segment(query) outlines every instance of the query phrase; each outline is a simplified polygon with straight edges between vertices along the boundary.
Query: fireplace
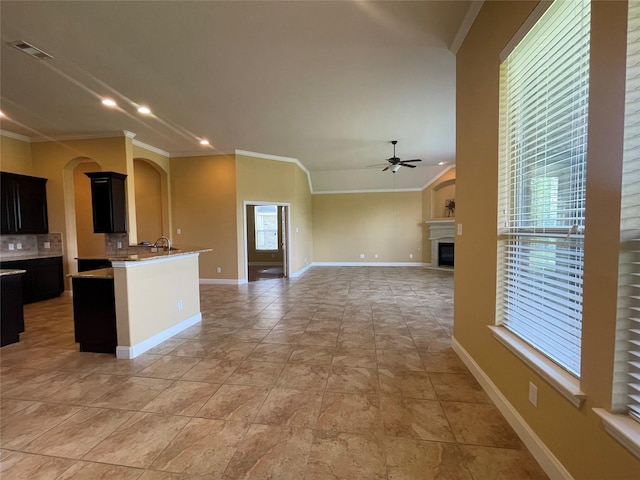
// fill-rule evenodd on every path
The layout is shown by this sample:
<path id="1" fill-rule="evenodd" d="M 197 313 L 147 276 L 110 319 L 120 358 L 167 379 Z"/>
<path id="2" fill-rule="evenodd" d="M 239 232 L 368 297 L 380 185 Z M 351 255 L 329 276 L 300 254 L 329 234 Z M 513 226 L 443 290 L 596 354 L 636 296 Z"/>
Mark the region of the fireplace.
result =
<path id="1" fill-rule="evenodd" d="M 455 244 L 452 242 L 439 242 L 438 245 L 438 255 L 437 259 L 438 263 L 438 266 L 445 266 L 454 267 L 454 254 Z"/>
<path id="2" fill-rule="evenodd" d="M 431 266 L 436 267 L 452 268 L 454 264 L 455 220 L 451 218 L 449 219 L 444 219 L 428 221 L 426 222 L 429 226 L 429 239 L 431 242 Z"/>

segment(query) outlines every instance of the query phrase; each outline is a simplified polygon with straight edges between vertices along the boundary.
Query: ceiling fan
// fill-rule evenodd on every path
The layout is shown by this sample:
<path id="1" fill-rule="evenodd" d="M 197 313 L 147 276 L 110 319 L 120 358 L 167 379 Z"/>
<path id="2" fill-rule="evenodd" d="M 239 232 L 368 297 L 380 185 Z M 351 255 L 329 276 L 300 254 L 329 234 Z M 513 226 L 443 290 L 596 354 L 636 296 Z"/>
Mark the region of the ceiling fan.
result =
<path id="1" fill-rule="evenodd" d="M 416 165 L 410 164 L 416 162 L 421 162 L 421 159 L 402 160 L 396 156 L 395 147 L 398 142 L 396 139 L 390 142 L 393 146 L 393 156 L 387 159 L 387 164 L 370 165 L 371 167 L 380 166 L 384 166 L 383 171 L 391 170 L 394 174 L 403 166 L 411 168 L 416 168 Z"/>

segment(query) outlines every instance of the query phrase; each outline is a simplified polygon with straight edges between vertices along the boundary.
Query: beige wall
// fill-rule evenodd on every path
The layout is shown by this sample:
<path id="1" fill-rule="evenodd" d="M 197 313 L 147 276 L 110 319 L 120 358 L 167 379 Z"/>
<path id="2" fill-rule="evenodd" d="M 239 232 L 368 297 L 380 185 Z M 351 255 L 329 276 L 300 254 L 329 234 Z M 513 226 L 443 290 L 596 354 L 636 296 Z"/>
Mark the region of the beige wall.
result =
<path id="1" fill-rule="evenodd" d="M 23 141 L 2 135 L 0 135 L 0 170 L 2 171 L 28 175 L 33 175 L 31 152 L 31 143 Z"/>
<path id="2" fill-rule="evenodd" d="M 90 161 L 78 164 L 73 171 L 74 181 L 75 223 L 77 242 L 77 248 L 78 256 L 96 256 L 105 254 L 105 238 L 104 234 L 97 234 L 93 232 L 93 217 L 90 179 L 85 174 L 85 172 L 92 172 L 101 171 L 100 166 L 94 162 Z"/>
<path id="3" fill-rule="evenodd" d="M 198 265 L 197 255 L 192 256 L 174 257 L 170 260 L 155 262 L 142 262 L 129 268 L 114 268 L 118 346 L 133 346 L 192 317 L 200 312 Z M 178 307 L 178 301 L 182 301 L 182 311 Z"/>
<path id="4" fill-rule="evenodd" d="M 174 230 L 173 241 L 176 246 L 184 245 L 214 248 L 213 251 L 200 255 L 200 277 L 207 279 L 238 279 L 237 259 L 236 190 L 236 173 L 234 155 L 217 155 L 213 156 L 171 158 L 171 175 L 172 209 Z M 176 230 L 181 228 L 182 234 L 175 234 Z M 221 273 L 216 273 L 216 267 L 221 267 Z"/>
<path id="5" fill-rule="evenodd" d="M 161 202 L 160 200 L 162 220 L 162 234 L 171 238 L 175 235 L 175 231 L 172 226 L 171 193 L 170 178 L 170 159 L 169 157 L 143 147 L 132 143 L 131 148 L 134 164 L 134 181 L 135 179 L 135 166 L 137 162 L 142 161 L 153 168 L 160 175 Z M 144 218 L 139 219 L 136 211 L 136 226 L 140 225 L 144 230 L 146 222 Z M 137 234 L 136 240 L 137 242 L 145 240 Z M 138 198 L 137 190 L 135 200 L 137 206 Z"/>
<path id="6" fill-rule="evenodd" d="M 291 260 L 291 272 L 299 272 L 314 261 L 313 238 L 313 209 L 312 196 L 309 183 L 309 179 L 306 173 L 298 167 L 294 172 L 294 199 L 291 205 L 291 238 L 289 242 L 294 253 Z"/>
<path id="7" fill-rule="evenodd" d="M 88 160 L 94 161 L 100 166 L 100 171 L 112 171 L 128 174 L 127 167 L 127 149 L 125 136 L 101 139 L 77 140 L 58 142 L 36 142 L 31 144 L 33 171 L 33 175 L 47 178 L 47 193 L 49 228 L 50 232 L 61 232 L 63 236 L 64 269 L 66 273 L 75 271 L 76 267 L 75 257 L 78 257 L 75 212 L 74 179 L 73 171 L 77 165 Z M 70 280 L 66 279 L 67 288 L 70 288 Z M 131 221 L 130 211 L 128 206 L 128 220 Z"/>
<path id="8" fill-rule="evenodd" d="M 168 229 L 163 228 L 162 208 L 163 204 L 161 174 L 149 163 L 145 160 L 135 158 L 134 161 L 135 195 L 135 204 L 137 224 L 137 241 L 148 241 L 153 242 L 165 232 L 168 234 Z"/>
<path id="9" fill-rule="evenodd" d="M 306 175 L 295 163 L 277 161 L 241 155 L 236 155 L 236 178 L 237 192 L 236 196 L 237 234 L 237 245 L 238 255 L 237 268 L 239 279 L 245 279 L 245 247 L 244 242 L 245 232 L 244 228 L 245 202 L 259 202 L 282 203 L 290 205 L 290 213 L 289 224 L 292 238 L 289 243 L 291 259 L 290 272 L 295 273 L 305 267 L 305 258 L 307 263 L 311 263 L 311 244 L 312 240 L 311 223 L 311 197 Z"/>
<path id="10" fill-rule="evenodd" d="M 640 478 L 640 462 L 607 434 L 592 411 L 592 407 L 609 407 L 610 399 L 614 333 L 618 231 L 616 218 L 618 214 L 623 111 L 626 2 L 594 2 L 592 9 L 592 48 L 587 186 L 587 238 L 585 246 L 582 389 L 587 395 L 585 405 L 578 410 L 525 364 L 507 350 L 492 337 L 486 325 L 495 324 L 497 213 L 498 107 L 499 99 L 499 54 L 535 6 L 536 2 L 497 2 L 485 2 L 457 56 L 457 203 L 456 222 L 464 224 L 464 234 L 456 238 L 455 303 L 454 336 L 537 435 L 576 479 L 623 479 Z M 526 399 L 529 380 L 538 385 L 538 407 L 534 408 Z"/>
<path id="11" fill-rule="evenodd" d="M 424 222 L 435 219 L 440 219 L 445 218 L 445 199 L 455 199 L 456 191 L 456 171 L 455 167 L 446 172 L 439 178 L 422 191 L 422 210 Z M 423 223 L 422 250 L 422 261 L 427 264 L 431 264 L 431 247 L 429 226 Z"/>
<path id="12" fill-rule="evenodd" d="M 313 230 L 314 262 L 422 262 L 421 248 L 422 238 L 422 211 L 421 192 L 386 192 L 382 193 L 325 194 L 313 194 Z M 365 259 L 360 259 L 360 253 L 365 253 Z"/>

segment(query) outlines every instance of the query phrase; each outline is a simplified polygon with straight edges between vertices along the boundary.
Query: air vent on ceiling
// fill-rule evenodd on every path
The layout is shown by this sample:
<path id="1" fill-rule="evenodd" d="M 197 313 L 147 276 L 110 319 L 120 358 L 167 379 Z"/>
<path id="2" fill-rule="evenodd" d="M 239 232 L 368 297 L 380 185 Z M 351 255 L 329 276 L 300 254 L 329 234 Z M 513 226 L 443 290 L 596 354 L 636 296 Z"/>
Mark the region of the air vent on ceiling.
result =
<path id="1" fill-rule="evenodd" d="M 37 59 L 42 60 L 48 59 L 52 59 L 54 58 L 50 55 L 25 41 L 15 41 L 9 43 L 17 49 Z"/>

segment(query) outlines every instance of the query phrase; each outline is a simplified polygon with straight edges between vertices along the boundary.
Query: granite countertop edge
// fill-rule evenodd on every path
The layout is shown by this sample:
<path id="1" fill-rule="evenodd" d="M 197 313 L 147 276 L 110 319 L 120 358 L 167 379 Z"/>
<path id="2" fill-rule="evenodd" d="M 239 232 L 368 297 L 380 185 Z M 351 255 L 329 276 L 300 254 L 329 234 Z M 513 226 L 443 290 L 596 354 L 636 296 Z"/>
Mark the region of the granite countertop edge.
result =
<path id="1" fill-rule="evenodd" d="M 104 279 L 114 279 L 113 268 L 101 268 L 103 269 L 98 269 L 69 274 L 67 276 L 71 278 L 81 278 Z"/>
<path id="2" fill-rule="evenodd" d="M 44 254 L 35 254 L 13 255 L 0 255 L 0 261 L 4 262 L 11 261 L 27 260 L 36 259 L 50 258 L 63 257 L 62 253 L 48 253 Z"/>
<path id="3" fill-rule="evenodd" d="M 87 260 L 108 260 L 113 262 L 120 261 L 131 261 L 135 262 L 152 260 L 161 258 L 178 257 L 198 253 L 203 253 L 212 251 L 212 248 L 200 247 L 176 247 L 176 250 L 172 250 L 168 252 L 164 251 L 139 253 L 135 254 L 113 255 L 91 256 L 84 256 L 76 257 L 76 259 Z"/>
<path id="4" fill-rule="evenodd" d="M 0 269 L 0 276 L 5 276 L 21 274 L 26 273 L 26 270 L 18 269 Z"/>

